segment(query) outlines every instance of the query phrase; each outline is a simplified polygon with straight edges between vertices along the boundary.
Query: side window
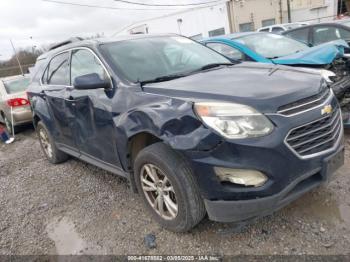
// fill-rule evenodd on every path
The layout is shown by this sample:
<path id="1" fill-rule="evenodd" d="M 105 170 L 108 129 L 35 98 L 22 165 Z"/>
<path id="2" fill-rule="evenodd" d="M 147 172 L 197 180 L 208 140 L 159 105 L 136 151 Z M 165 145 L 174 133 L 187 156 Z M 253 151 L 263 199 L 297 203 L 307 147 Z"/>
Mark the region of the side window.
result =
<path id="1" fill-rule="evenodd" d="M 293 39 L 297 40 L 306 44 L 310 43 L 309 42 L 308 36 L 309 34 L 309 28 L 303 28 L 305 29 L 300 29 L 292 31 L 286 34 L 285 35 Z"/>
<path id="2" fill-rule="evenodd" d="M 75 78 L 81 76 L 89 74 L 95 73 L 99 75 L 101 79 L 108 79 L 108 76 L 105 70 L 97 58 L 91 51 L 84 49 L 78 49 L 80 50 L 76 50 L 72 51 L 71 66 L 71 81 L 73 85 Z"/>
<path id="3" fill-rule="evenodd" d="M 316 45 L 340 39 L 341 37 L 339 30 L 335 27 L 325 26 L 317 26 L 313 28 L 313 44 Z"/>
<path id="4" fill-rule="evenodd" d="M 344 28 L 339 28 L 339 32 L 342 39 L 347 40 L 349 40 L 350 38 L 350 30 L 342 29 Z"/>
<path id="5" fill-rule="evenodd" d="M 272 31 L 270 32 L 277 34 L 282 32 L 285 31 L 282 27 L 272 27 Z"/>
<path id="6" fill-rule="evenodd" d="M 238 60 L 243 60 L 244 58 L 244 54 L 240 51 L 232 47 L 225 44 L 219 43 L 208 43 L 207 46 L 222 54 L 227 57 L 231 59 Z"/>
<path id="7" fill-rule="evenodd" d="M 65 52 L 54 57 L 50 62 L 49 67 L 44 71 L 48 70 L 47 73 L 47 80 L 43 82 L 50 85 L 68 85 L 70 84 L 69 77 L 69 53 Z"/>
<path id="8" fill-rule="evenodd" d="M 271 28 L 262 28 L 264 29 L 259 29 L 259 32 L 269 32 L 269 29 Z"/>

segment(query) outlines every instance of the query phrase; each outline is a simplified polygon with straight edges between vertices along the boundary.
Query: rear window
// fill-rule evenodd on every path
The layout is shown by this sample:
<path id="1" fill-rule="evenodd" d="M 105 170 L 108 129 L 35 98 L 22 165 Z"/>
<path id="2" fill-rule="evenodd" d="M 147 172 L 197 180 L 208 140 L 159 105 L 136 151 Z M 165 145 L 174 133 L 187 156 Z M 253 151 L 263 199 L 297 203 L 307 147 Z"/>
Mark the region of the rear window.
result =
<path id="1" fill-rule="evenodd" d="M 5 87 L 6 92 L 9 94 L 17 93 L 22 92 L 26 90 L 30 83 L 30 78 L 26 77 L 18 79 L 5 81 L 3 82 Z"/>

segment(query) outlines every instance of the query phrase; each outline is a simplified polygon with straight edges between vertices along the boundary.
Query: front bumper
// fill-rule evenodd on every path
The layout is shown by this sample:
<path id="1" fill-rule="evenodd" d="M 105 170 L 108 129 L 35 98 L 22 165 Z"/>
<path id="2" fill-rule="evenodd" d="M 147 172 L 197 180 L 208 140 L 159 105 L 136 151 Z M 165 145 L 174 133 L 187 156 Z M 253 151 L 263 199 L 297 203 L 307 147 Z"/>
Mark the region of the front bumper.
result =
<path id="1" fill-rule="evenodd" d="M 271 196 L 257 199 L 246 200 L 226 201 L 219 200 L 215 201 L 208 200 L 204 200 L 207 212 L 210 219 L 214 221 L 225 222 L 238 222 L 252 219 L 268 215 L 292 202 L 307 192 L 320 185 L 322 182 L 327 181 L 335 170 L 332 168 L 330 173 L 328 161 L 325 161 L 323 167 L 320 169 L 314 170 L 299 177 L 288 185 L 285 189 L 278 193 Z M 342 148 L 335 154 L 330 157 L 333 161 L 332 166 L 337 167 L 342 165 L 344 161 L 344 147 L 340 147 Z"/>
<path id="2" fill-rule="evenodd" d="M 270 120 L 275 124 L 276 128 L 274 132 L 264 137 L 244 140 L 224 141 L 211 150 L 204 152 L 194 151 L 185 153 L 190 160 L 210 219 L 225 222 L 237 222 L 267 215 L 284 206 L 329 179 L 335 168 L 341 166 L 344 160 L 343 131 L 341 131 L 336 143 L 332 148 L 313 155 L 309 158 L 303 158 L 294 152 L 283 142 L 293 128 L 304 125 L 320 118 L 322 107 L 291 117 L 274 114 L 269 115 Z M 245 187 L 219 181 L 215 171 L 215 167 L 256 170 L 262 172 L 268 177 L 268 181 L 261 187 Z M 339 108 L 334 97 L 331 102 L 334 109 Z"/>

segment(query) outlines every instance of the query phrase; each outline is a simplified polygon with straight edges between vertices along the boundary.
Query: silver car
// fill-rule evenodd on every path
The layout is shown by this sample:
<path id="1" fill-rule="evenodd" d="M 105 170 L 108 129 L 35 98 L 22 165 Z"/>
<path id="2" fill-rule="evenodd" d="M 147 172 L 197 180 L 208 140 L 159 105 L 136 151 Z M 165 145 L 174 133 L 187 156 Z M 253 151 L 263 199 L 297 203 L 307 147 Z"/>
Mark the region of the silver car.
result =
<path id="1" fill-rule="evenodd" d="M 32 122 L 32 115 L 29 102 L 27 97 L 26 90 L 30 82 L 30 78 L 27 76 L 21 76 L 15 76 L 3 78 L 0 79 L 0 122 L 4 123 L 9 133 L 12 133 L 12 121 L 14 126 L 15 127 L 24 124 Z"/>

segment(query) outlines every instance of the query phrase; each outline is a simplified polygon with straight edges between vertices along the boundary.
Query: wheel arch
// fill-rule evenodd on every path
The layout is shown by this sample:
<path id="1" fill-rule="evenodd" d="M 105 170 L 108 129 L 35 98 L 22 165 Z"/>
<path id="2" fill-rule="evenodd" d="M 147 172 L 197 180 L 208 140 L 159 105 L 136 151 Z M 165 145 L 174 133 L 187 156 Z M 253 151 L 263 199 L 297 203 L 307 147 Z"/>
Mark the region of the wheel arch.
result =
<path id="1" fill-rule="evenodd" d="M 139 152 L 146 147 L 158 142 L 163 142 L 163 140 L 154 134 L 150 132 L 146 131 L 143 131 L 136 134 L 135 134 L 128 139 L 127 150 L 127 167 L 129 172 L 130 178 L 129 178 L 133 192 L 137 193 L 137 188 L 136 186 L 134 174 L 133 167 L 134 162 Z"/>

